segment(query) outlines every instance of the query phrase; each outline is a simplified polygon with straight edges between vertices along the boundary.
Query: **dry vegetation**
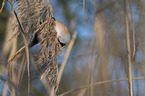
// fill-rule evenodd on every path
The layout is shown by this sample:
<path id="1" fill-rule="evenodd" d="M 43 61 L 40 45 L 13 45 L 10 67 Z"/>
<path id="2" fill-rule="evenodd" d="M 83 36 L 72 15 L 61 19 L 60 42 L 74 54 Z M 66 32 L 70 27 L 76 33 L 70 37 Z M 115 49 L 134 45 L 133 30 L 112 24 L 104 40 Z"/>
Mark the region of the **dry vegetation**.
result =
<path id="1" fill-rule="evenodd" d="M 145 12 L 144 14 L 145 6 L 145 1 L 141 0 L 89 0 L 91 1 L 83 0 L 78 6 L 82 7 L 77 7 L 78 11 L 76 11 L 71 14 L 67 5 L 73 2 L 78 3 L 79 0 L 60 0 L 58 1 L 62 6 L 65 18 L 70 22 L 69 29 L 72 35 L 72 39 L 70 43 L 66 49 L 64 59 L 60 66 L 57 61 L 60 56 L 64 51 L 61 52 L 60 47 L 57 40 L 56 33 L 54 29 L 54 21 L 52 11 L 52 7 L 48 0 L 7 0 L 7 4 L 9 4 L 12 10 L 9 17 L 6 32 L 6 37 L 2 47 L 2 52 L 0 64 L 0 85 L 0 89 L 4 89 L 0 95 L 5 96 L 58 96 L 120 96 L 145 96 L 144 89 L 145 89 L 144 80 L 145 69 L 144 62 L 145 47 L 144 40 L 145 35 L 144 30 Z M 89 30 L 90 37 L 80 36 L 84 33 L 76 29 L 82 26 L 88 26 L 93 30 Z M 41 39 L 41 42 L 35 46 L 31 48 L 30 44 L 36 34 L 38 34 Z M 3 10 L 6 0 L 3 0 L 2 5 L 0 12 L 2 15 L 4 8 Z M 14 54 L 20 54 L 12 59 L 8 59 L 14 56 Z M 14 9 L 15 2 L 18 2 L 18 6 Z M 78 14 L 83 11 L 83 14 Z M 57 5 L 53 7 L 54 9 Z M 21 49 L 18 51 L 16 50 Z"/>

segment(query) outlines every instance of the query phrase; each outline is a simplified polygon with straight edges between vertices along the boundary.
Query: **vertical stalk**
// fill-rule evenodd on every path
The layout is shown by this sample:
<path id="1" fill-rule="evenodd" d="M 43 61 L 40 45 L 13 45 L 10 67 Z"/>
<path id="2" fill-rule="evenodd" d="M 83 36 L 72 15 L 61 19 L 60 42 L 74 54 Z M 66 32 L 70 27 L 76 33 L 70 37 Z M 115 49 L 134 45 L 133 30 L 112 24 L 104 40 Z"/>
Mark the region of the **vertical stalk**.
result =
<path id="1" fill-rule="evenodd" d="M 92 66 L 91 70 L 92 68 L 91 75 L 91 84 L 93 85 L 94 81 L 94 68 L 95 60 L 95 56 L 92 56 L 93 60 L 92 58 Z M 92 51 L 94 52 L 96 48 L 97 43 L 96 42 L 97 39 L 95 37 L 95 43 L 94 41 L 95 45 L 94 47 L 92 46 L 93 47 Z M 94 91 L 94 87 L 95 86 L 91 86 L 91 96 L 95 96 L 93 95 Z"/>
<path id="2" fill-rule="evenodd" d="M 128 78 L 129 86 L 129 96 L 133 96 L 133 92 L 132 83 L 132 79 L 131 66 L 131 56 L 130 43 L 129 29 L 127 14 L 127 0 L 124 0 L 124 9 L 125 15 L 124 13 L 125 19 L 125 24 L 126 36 L 127 50 L 128 64 L 128 72 L 129 80 Z"/>
<path id="3" fill-rule="evenodd" d="M 132 32 L 133 40 L 132 38 L 133 42 L 133 47 L 132 60 L 135 58 L 135 49 L 136 51 L 135 42 L 135 26 L 134 22 L 133 15 L 131 7 L 130 0 L 128 0 L 130 9 L 131 16 L 132 24 Z"/>
<path id="4" fill-rule="evenodd" d="M 29 50 L 27 40 L 24 34 L 22 32 L 23 40 L 24 38 L 25 48 L 26 56 L 27 64 L 28 76 L 28 96 L 29 96 L 30 90 L 30 65 L 29 60 L 30 62 L 29 57 Z"/>
<path id="5" fill-rule="evenodd" d="M 94 34 L 93 32 L 91 37 L 90 44 L 90 53 L 91 53 L 88 59 L 88 73 L 87 80 L 87 84 L 90 84 L 90 67 L 93 53 L 93 38 L 94 40 L 93 35 Z M 88 88 L 87 96 L 91 96 L 90 95 L 89 92 L 90 94 L 89 90 L 90 88 L 88 86 L 87 90 Z"/>

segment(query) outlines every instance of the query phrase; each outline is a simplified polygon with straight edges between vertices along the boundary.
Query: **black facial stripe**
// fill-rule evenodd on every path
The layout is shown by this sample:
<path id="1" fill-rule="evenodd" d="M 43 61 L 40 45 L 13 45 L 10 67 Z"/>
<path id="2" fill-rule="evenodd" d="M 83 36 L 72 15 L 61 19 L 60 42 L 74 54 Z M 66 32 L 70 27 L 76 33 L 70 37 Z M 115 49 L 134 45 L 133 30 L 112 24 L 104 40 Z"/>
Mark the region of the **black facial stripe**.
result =
<path id="1" fill-rule="evenodd" d="M 65 43 L 60 42 L 59 38 L 58 37 L 58 41 L 62 47 L 66 45 Z"/>
<path id="2" fill-rule="evenodd" d="M 53 21 L 57 20 L 53 17 L 51 18 L 55 20 Z"/>

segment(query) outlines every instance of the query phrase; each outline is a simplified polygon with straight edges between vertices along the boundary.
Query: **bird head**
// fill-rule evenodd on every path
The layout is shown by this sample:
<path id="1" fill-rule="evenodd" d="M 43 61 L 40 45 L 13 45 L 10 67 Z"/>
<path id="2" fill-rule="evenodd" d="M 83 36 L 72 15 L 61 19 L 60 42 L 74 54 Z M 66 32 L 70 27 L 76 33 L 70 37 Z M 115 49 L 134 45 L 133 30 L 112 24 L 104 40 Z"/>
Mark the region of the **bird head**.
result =
<path id="1" fill-rule="evenodd" d="M 66 26 L 61 22 L 57 20 L 53 21 L 55 22 L 55 29 L 57 33 L 58 42 L 59 42 L 61 46 L 61 50 L 65 45 L 69 44 L 70 40 L 70 34 Z"/>

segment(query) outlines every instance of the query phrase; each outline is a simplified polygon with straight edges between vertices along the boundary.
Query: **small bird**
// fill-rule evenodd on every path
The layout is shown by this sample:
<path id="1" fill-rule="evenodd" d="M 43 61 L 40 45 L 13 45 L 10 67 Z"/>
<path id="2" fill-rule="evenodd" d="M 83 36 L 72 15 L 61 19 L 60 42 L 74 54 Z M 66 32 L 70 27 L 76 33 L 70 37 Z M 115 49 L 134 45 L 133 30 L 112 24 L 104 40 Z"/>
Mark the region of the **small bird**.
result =
<path id="1" fill-rule="evenodd" d="M 64 46 L 69 43 L 70 39 L 70 34 L 66 26 L 61 22 L 57 20 L 55 20 L 55 29 L 57 33 L 58 42 L 60 43 L 61 47 L 62 50 Z"/>
<path id="2" fill-rule="evenodd" d="M 58 41 L 61 46 L 61 49 L 63 49 L 63 47 L 67 45 L 70 41 L 71 37 L 70 39 L 70 33 L 65 25 L 61 22 L 57 20 L 56 21 L 54 17 L 52 17 L 54 20 L 55 26 L 54 27 L 57 33 L 57 37 Z M 16 52 L 15 55 L 10 58 L 9 58 L 8 62 L 12 61 L 19 58 L 19 56 L 20 58 L 23 52 L 24 52 L 25 46 L 24 46 Z M 39 37 L 38 39 L 38 34 L 36 33 L 34 37 L 30 43 L 29 43 L 28 47 L 30 48 L 39 43 L 40 41 Z"/>

